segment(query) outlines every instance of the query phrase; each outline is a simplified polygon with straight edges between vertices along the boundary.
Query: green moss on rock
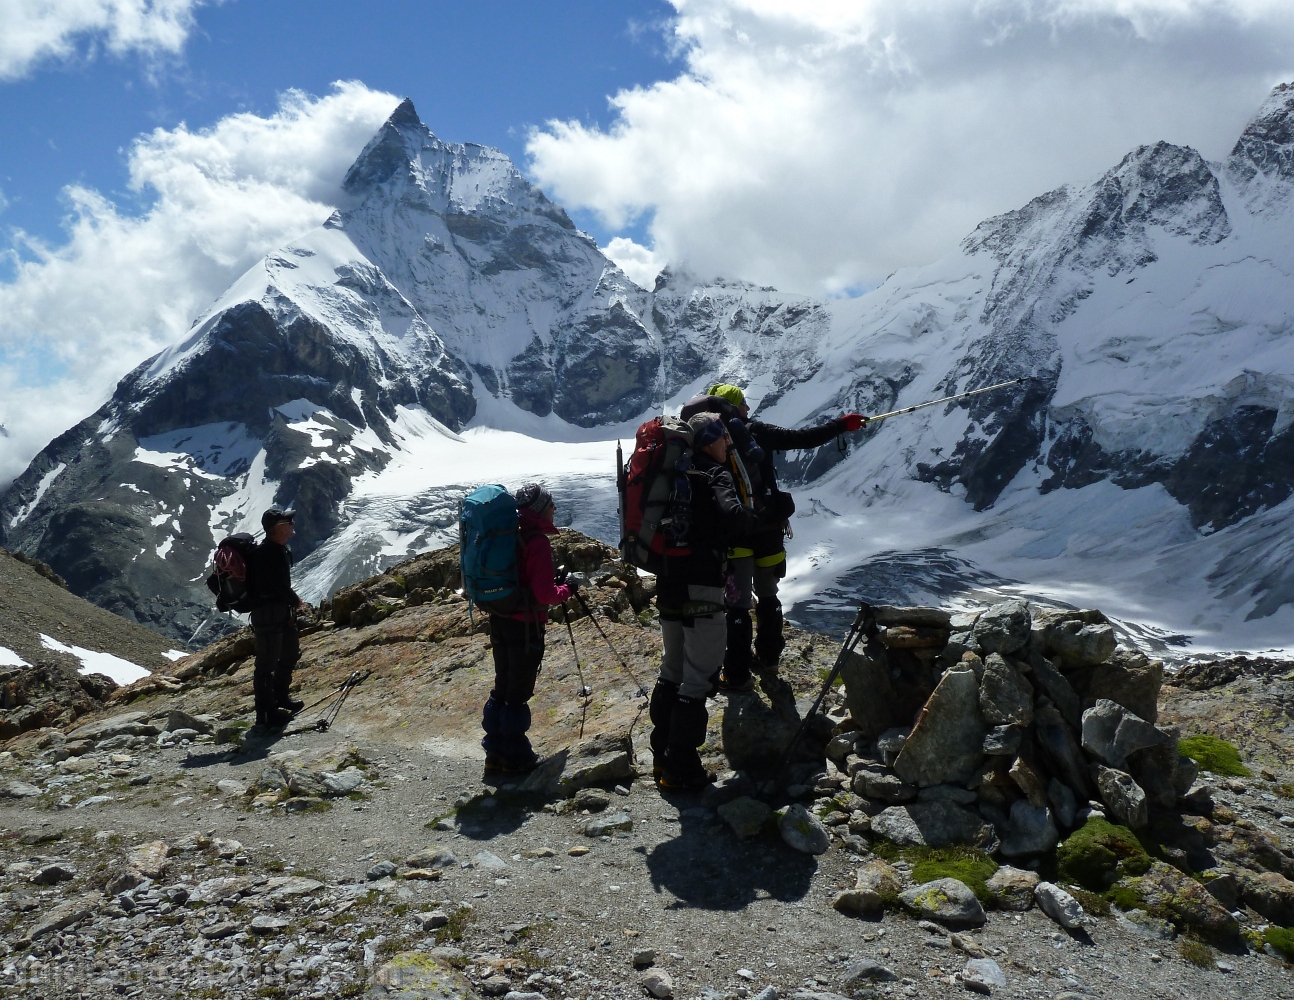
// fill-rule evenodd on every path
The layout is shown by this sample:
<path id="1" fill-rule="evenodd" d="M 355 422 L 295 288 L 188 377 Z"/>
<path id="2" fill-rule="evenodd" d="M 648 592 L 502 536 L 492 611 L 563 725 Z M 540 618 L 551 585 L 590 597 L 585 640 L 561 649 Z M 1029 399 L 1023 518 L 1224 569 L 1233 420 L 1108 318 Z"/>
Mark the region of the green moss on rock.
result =
<path id="1" fill-rule="evenodd" d="M 1069 836 L 1057 849 L 1057 866 L 1060 877 L 1096 892 L 1103 892 L 1121 877 L 1144 874 L 1150 867 L 1152 860 L 1136 836 L 1126 827 L 1114 824 L 1100 817 L 1090 817 L 1084 825 Z"/>
<path id="2" fill-rule="evenodd" d="M 1268 926 L 1263 935 L 1264 941 L 1274 949 L 1282 954 L 1287 960 L 1294 961 L 1294 929 L 1282 928 L 1275 926 Z"/>
<path id="3" fill-rule="evenodd" d="M 951 846 L 940 848 L 910 848 L 903 850 L 902 856 L 913 864 L 912 877 L 917 884 L 923 884 L 944 878 L 953 878 L 965 883 L 983 904 L 990 904 L 995 898 L 985 883 L 998 870 L 999 865 L 983 851 L 963 846 Z"/>
<path id="4" fill-rule="evenodd" d="M 1195 761 L 1201 769 L 1215 774 L 1228 776 L 1247 777 L 1251 775 L 1250 771 L 1241 761 L 1237 747 L 1222 739 L 1206 734 L 1201 734 L 1181 739 L 1178 744 L 1179 753 Z"/>

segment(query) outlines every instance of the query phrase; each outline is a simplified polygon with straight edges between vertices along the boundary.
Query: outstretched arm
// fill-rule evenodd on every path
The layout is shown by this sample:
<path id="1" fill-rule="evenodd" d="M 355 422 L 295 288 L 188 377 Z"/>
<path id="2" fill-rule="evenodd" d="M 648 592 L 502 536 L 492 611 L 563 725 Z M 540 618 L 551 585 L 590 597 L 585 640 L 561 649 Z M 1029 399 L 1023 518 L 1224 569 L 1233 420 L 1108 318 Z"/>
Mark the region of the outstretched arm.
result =
<path id="1" fill-rule="evenodd" d="M 859 429 L 867 418 L 851 413 L 814 427 L 795 429 L 781 427 L 756 420 L 749 423 L 748 427 L 752 436 L 763 448 L 776 451 L 813 449 L 827 443 L 846 431 Z"/>

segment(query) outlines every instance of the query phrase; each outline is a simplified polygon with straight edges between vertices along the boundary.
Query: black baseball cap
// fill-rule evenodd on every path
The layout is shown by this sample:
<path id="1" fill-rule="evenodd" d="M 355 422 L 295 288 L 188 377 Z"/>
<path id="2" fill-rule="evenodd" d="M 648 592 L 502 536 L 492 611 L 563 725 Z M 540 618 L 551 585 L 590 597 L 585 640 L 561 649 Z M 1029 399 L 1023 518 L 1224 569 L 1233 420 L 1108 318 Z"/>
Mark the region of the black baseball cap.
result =
<path id="1" fill-rule="evenodd" d="M 267 533 L 277 524 L 285 521 L 290 522 L 294 521 L 295 517 L 295 511 L 290 509 L 284 510 L 277 508 L 271 508 L 263 513 L 261 520 L 262 527 Z"/>

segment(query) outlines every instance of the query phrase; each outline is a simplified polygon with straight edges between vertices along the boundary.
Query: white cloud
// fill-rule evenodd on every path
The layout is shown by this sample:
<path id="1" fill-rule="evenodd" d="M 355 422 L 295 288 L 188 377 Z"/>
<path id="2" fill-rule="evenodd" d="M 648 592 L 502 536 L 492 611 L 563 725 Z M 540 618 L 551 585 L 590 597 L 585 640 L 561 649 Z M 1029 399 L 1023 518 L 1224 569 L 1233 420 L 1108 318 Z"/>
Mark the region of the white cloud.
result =
<path id="1" fill-rule="evenodd" d="M 616 118 L 606 131 L 574 121 L 552 121 L 528 140 L 531 174 L 567 207 L 592 209 L 612 231 L 645 217 L 655 253 L 666 259 L 685 259 L 697 273 L 723 273 L 819 294 L 876 284 L 897 267 L 938 258 L 983 219 L 1066 182 L 1085 182 L 1112 166 L 1134 146 L 1162 139 L 1195 146 L 1207 157 L 1222 157 L 1272 85 L 1294 72 L 1294 4 L 1281 0 L 877 0 L 865 3 L 787 0 L 672 0 L 678 12 L 671 31 L 685 68 L 674 79 L 618 92 L 610 101 Z"/>
<path id="2" fill-rule="evenodd" d="M 0 285 L 0 423 L 8 432 L 0 441 L 0 486 L 12 479 L 50 439 L 100 406 L 126 371 L 183 335 L 194 318 L 263 254 L 321 223 L 332 210 L 344 172 L 397 103 L 397 98 L 356 83 L 337 83 L 332 94 L 317 99 L 296 91 L 283 95 L 276 113 L 267 117 L 236 113 L 201 131 L 159 129 L 138 138 L 129 153 L 130 186 L 154 201 L 141 216 L 125 214 L 98 192 L 82 187 L 68 187 L 68 242 L 54 249 L 18 234 L 13 280 Z"/>
<path id="3" fill-rule="evenodd" d="M 640 286 L 649 290 L 654 287 L 655 279 L 667 262 L 664 256 L 626 237 L 615 237 L 603 248 L 603 253 L 621 268 L 629 278 Z"/>
<path id="4" fill-rule="evenodd" d="M 44 60 L 69 58 L 78 51 L 78 42 L 89 42 L 89 53 L 99 43 L 116 56 L 121 56 L 133 51 L 150 57 L 181 52 L 193 25 L 195 9 L 203 0 L 1 0 L 0 5 L 0 79 L 15 79 L 25 76 Z"/>

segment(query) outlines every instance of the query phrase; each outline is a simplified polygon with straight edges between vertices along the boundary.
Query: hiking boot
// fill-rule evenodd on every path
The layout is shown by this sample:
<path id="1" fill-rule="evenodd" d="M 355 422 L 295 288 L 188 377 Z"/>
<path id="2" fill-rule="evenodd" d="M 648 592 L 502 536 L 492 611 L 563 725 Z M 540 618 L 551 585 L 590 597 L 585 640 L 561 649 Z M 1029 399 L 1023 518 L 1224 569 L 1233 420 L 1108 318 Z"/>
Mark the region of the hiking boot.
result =
<path id="1" fill-rule="evenodd" d="M 293 719 L 293 714 L 277 706 L 272 706 L 267 708 L 258 708 L 256 715 L 256 725 L 264 729 L 281 729 L 287 726 Z"/>
<path id="2" fill-rule="evenodd" d="M 289 697 L 280 698 L 278 702 L 277 707 L 286 711 L 290 712 L 294 715 L 300 712 L 305 706 L 304 700 Z"/>
<path id="3" fill-rule="evenodd" d="M 753 676 L 747 673 L 743 679 L 731 678 L 726 673 L 721 673 L 716 687 L 720 693 L 745 693 L 754 691 L 755 682 Z"/>
<path id="4" fill-rule="evenodd" d="M 716 780 L 716 775 L 712 772 L 706 770 L 698 758 L 695 769 L 686 766 L 672 771 L 667 763 L 659 778 L 659 786 L 663 789 L 677 791 L 698 791 L 705 788 Z"/>

